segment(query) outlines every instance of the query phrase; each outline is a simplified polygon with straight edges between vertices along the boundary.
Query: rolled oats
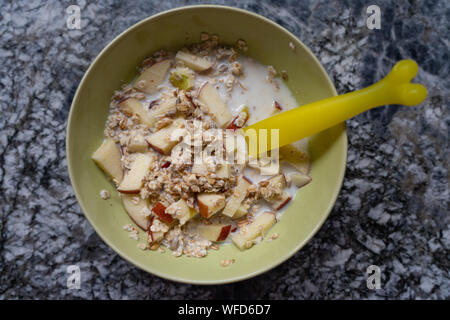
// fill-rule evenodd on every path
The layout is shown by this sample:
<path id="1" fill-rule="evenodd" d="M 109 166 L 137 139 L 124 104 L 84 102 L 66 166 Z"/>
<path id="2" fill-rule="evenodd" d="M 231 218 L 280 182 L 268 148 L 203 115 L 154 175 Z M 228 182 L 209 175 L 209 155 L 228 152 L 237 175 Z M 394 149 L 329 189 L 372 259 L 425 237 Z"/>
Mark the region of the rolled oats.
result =
<path id="1" fill-rule="evenodd" d="M 100 191 L 100 197 L 104 200 L 106 200 L 110 198 L 111 196 L 109 192 L 110 191 L 108 191 L 104 189 Z"/>

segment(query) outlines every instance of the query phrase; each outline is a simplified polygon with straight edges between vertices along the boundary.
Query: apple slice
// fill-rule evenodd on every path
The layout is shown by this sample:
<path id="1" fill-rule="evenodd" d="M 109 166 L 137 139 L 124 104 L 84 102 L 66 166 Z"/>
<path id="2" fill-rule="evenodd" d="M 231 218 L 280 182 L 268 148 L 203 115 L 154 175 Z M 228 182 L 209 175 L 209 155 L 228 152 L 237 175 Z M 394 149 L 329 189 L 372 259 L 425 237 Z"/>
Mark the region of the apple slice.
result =
<path id="1" fill-rule="evenodd" d="M 133 86 L 135 89 L 148 94 L 153 94 L 158 91 L 157 87 L 163 82 L 168 71 L 171 65 L 171 60 L 167 59 L 156 63 L 151 66 L 143 71 L 136 80 Z"/>
<path id="2" fill-rule="evenodd" d="M 227 125 L 226 129 L 236 130 L 237 129 L 244 127 L 249 118 L 248 106 L 244 106 L 237 116 Z"/>
<path id="3" fill-rule="evenodd" d="M 312 179 L 311 177 L 300 172 L 293 172 L 289 174 L 289 177 L 296 187 L 300 188 L 308 184 L 312 181 Z"/>
<path id="4" fill-rule="evenodd" d="M 288 203 L 289 203 L 292 198 L 291 197 L 287 192 L 283 191 L 279 198 L 270 202 L 271 205 L 274 210 L 280 210 Z"/>
<path id="5" fill-rule="evenodd" d="M 168 98 L 161 102 L 151 108 L 149 113 L 153 118 L 157 120 L 157 119 L 162 117 L 170 113 L 175 113 L 176 111 L 176 98 Z"/>
<path id="6" fill-rule="evenodd" d="M 118 184 L 122 181 L 123 177 L 123 170 L 121 164 L 121 155 L 119 147 L 116 144 L 111 138 L 107 138 L 97 150 L 93 153 L 92 158 L 99 167 L 114 181 Z"/>
<path id="7" fill-rule="evenodd" d="M 140 152 L 142 153 L 147 151 L 148 147 L 148 145 L 143 135 L 139 134 L 136 134 L 131 137 L 127 146 L 128 151 L 131 152 Z"/>
<path id="8" fill-rule="evenodd" d="M 188 67 L 193 70 L 199 72 L 205 71 L 211 68 L 213 64 L 212 62 L 202 57 L 197 56 L 186 52 L 180 51 L 178 51 L 175 57 L 175 62 L 181 61 Z"/>
<path id="9" fill-rule="evenodd" d="M 135 159 L 131 166 L 131 168 L 126 174 L 123 180 L 119 186 L 118 189 L 119 192 L 128 194 L 139 193 L 142 186 L 144 178 L 150 167 L 153 161 L 151 157 L 147 154 L 137 154 Z"/>
<path id="10" fill-rule="evenodd" d="M 222 100 L 218 92 L 209 82 L 205 82 L 199 90 L 198 94 L 198 98 L 206 107 L 208 111 L 206 112 L 210 115 L 220 128 L 224 127 L 227 124 L 231 121 L 232 115 L 227 106 Z"/>
<path id="11" fill-rule="evenodd" d="M 251 183 L 242 176 L 238 177 L 238 181 L 233 193 L 228 200 L 222 214 L 227 216 L 232 218 L 239 207 L 246 196 L 247 194 L 247 190 Z"/>
<path id="12" fill-rule="evenodd" d="M 250 206 L 249 205 L 241 204 L 237 210 L 236 211 L 232 218 L 233 220 L 238 219 L 248 214 L 248 210 Z"/>
<path id="13" fill-rule="evenodd" d="M 147 231 L 147 232 L 149 236 L 149 242 L 152 243 L 160 242 L 164 237 L 165 232 L 161 231 L 151 231 L 151 226 L 155 224 L 163 224 L 157 217 L 153 216 L 151 216 L 149 220 Z"/>
<path id="14" fill-rule="evenodd" d="M 282 189 L 286 188 L 287 182 L 285 177 L 284 174 L 280 174 L 268 180 L 270 182 L 268 183 L 274 186 L 279 185 L 280 185 L 281 190 Z"/>
<path id="15" fill-rule="evenodd" d="M 171 149 L 178 143 L 178 139 L 174 139 L 173 135 L 176 130 L 181 128 L 184 126 L 185 122 L 183 118 L 176 118 L 172 123 L 172 124 L 167 127 L 163 128 L 158 131 L 147 137 L 147 142 L 153 149 L 159 153 L 166 155 L 170 154 Z"/>
<path id="16" fill-rule="evenodd" d="M 170 206 L 166 208 L 166 213 L 167 213 L 173 216 L 179 220 L 180 225 L 183 225 L 192 218 L 197 215 L 197 213 L 195 209 L 189 207 L 184 199 L 181 199 L 176 202 L 172 203 Z"/>
<path id="17" fill-rule="evenodd" d="M 231 172 L 230 165 L 225 163 L 223 164 L 221 164 L 221 165 L 217 170 L 215 173 L 216 177 L 222 179 L 226 179 L 230 177 Z"/>
<path id="18" fill-rule="evenodd" d="M 206 224 L 200 223 L 197 227 L 197 231 L 200 236 L 205 239 L 210 241 L 217 242 L 224 241 L 228 236 L 231 230 L 231 224 L 216 223 L 210 224 Z"/>
<path id="19" fill-rule="evenodd" d="M 263 237 L 270 227 L 271 228 L 276 222 L 276 218 L 274 213 L 270 212 L 263 212 L 258 216 L 249 224 L 241 228 L 232 238 L 233 243 L 241 250 L 247 249 L 253 246 L 255 239 L 261 236 Z"/>
<path id="20" fill-rule="evenodd" d="M 200 213 L 203 217 L 208 218 L 210 217 L 225 207 L 225 196 L 221 194 L 213 193 L 200 193 L 197 197 L 198 204 Z"/>
<path id="21" fill-rule="evenodd" d="M 149 217 L 144 215 L 144 212 L 147 208 L 149 211 L 148 205 L 148 201 L 140 198 L 139 196 L 133 195 L 122 194 L 121 197 L 123 205 L 128 214 L 133 221 L 141 228 L 146 231 L 149 223 Z"/>
<path id="22" fill-rule="evenodd" d="M 283 191 L 282 192 L 279 197 L 273 199 L 269 199 L 265 198 L 266 201 L 271 205 L 273 209 L 277 210 L 281 210 L 291 199 L 291 197 L 287 192 Z M 285 187 L 286 189 L 287 182 L 285 177 L 284 174 L 280 174 L 270 179 L 269 180 L 269 184 L 272 186 L 279 186 L 282 191 Z"/>
<path id="23" fill-rule="evenodd" d="M 169 224 L 173 223 L 174 219 L 173 218 L 170 214 L 166 213 L 166 209 L 167 207 L 161 202 L 157 202 L 155 206 L 152 208 L 152 212 L 156 214 L 160 219 L 161 220 L 168 224 Z"/>
<path id="24" fill-rule="evenodd" d="M 149 127 L 149 128 L 153 127 L 156 122 L 156 118 L 147 112 L 144 108 L 142 104 L 139 100 L 133 98 L 129 98 L 119 103 L 118 106 L 122 109 L 139 117 L 141 123 Z"/>
<path id="25" fill-rule="evenodd" d="M 308 175 L 310 171 L 311 161 L 309 156 L 298 148 L 291 144 L 284 146 L 279 149 L 279 154 L 280 160 L 287 162 L 299 171 L 305 175 Z"/>

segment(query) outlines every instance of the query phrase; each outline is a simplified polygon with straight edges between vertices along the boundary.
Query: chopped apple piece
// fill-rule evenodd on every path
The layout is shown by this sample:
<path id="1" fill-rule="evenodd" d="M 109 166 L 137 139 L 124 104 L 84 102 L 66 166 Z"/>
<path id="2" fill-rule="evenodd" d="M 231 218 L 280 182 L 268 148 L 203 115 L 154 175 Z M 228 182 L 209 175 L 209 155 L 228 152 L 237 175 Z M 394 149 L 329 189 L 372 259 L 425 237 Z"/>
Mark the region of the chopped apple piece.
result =
<path id="1" fill-rule="evenodd" d="M 275 187 L 281 189 L 281 193 L 278 197 L 272 198 L 265 198 L 266 201 L 271 205 L 273 209 L 278 210 L 282 209 L 291 199 L 291 196 L 286 192 L 282 189 L 286 188 L 287 182 L 285 177 L 284 174 L 280 174 L 270 179 L 269 180 L 269 188 L 271 187 Z"/>
<path id="2" fill-rule="evenodd" d="M 153 94 L 158 91 L 157 87 L 163 82 L 166 75 L 171 65 L 171 61 L 167 59 L 162 61 L 161 61 L 154 64 L 148 68 L 144 70 L 136 80 L 133 86 L 135 89 L 143 92 L 149 94 Z"/>
<path id="3" fill-rule="evenodd" d="M 152 212 L 156 214 L 159 218 L 161 220 L 169 224 L 173 223 L 174 219 L 173 218 L 170 214 L 166 213 L 166 209 L 167 207 L 160 201 L 156 203 L 156 205 L 152 208 Z"/>
<path id="4" fill-rule="evenodd" d="M 218 92 L 209 82 L 205 82 L 199 90 L 198 99 L 206 106 L 208 114 L 209 114 L 221 129 L 223 127 L 231 121 L 232 115 L 227 106 L 222 100 Z"/>
<path id="5" fill-rule="evenodd" d="M 233 220 L 238 219 L 248 214 L 248 211 L 250 206 L 246 204 L 241 204 L 237 210 L 236 211 L 232 218 Z"/>
<path id="6" fill-rule="evenodd" d="M 139 195 L 132 195 L 122 194 L 121 197 L 123 205 L 125 209 L 130 217 L 138 226 L 144 230 L 148 230 L 147 229 L 149 222 L 149 216 L 145 216 L 145 211 L 151 211 L 148 207 L 148 201 L 141 199 Z"/>
<path id="7" fill-rule="evenodd" d="M 280 166 L 279 159 L 268 157 L 267 158 L 267 159 L 262 160 L 261 158 L 259 162 L 260 164 L 260 173 L 261 175 L 270 176 L 278 175 L 280 172 Z"/>
<path id="8" fill-rule="evenodd" d="M 270 202 L 271 205 L 274 210 L 280 210 L 292 199 L 290 195 L 287 192 L 283 191 L 279 198 L 276 199 Z"/>
<path id="9" fill-rule="evenodd" d="M 151 227 L 156 225 L 163 226 L 164 224 L 163 222 L 156 217 L 155 216 L 151 216 L 149 222 L 147 230 L 147 232 L 149 236 L 149 242 L 152 243 L 160 242 L 164 237 L 165 232 L 161 231 L 153 231 L 152 232 Z M 170 228 L 163 228 L 168 230 Z"/>
<path id="10" fill-rule="evenodd" d="M 291 180 L 296 186 L 296 187 L 300 188 L 308 184 L 312 181 L 311 177 L 300 172 L 293 172 L 289 174 L 289 177 Z"/>
<path id="11" fill-rule="evenodd" d="M 179 118 L 174 120 L 172 124 L 167 127 L 163 128 L 149 136 L 147 139 L 147 143 L 156 151 L 162 154 L 168 155 L 173 147 L 178 143 L 178 139 L 174 139 L 173 135 L 175 132 L 175 130 L 182 128 L 185 122 L 183 118 Z"/>
<path id="12" fill-rule="evenodd" d="M 172 203 L 168 208 L 167 206 L 166 212 L 170 214 L 179 220 L 180 225 L 183 225 L 192 218 L 197 215 L 197 213 L 195 209 L 189 207 L 184 199 L 181 199 L 176 202 Z"/>
<path id="13" fill-rule="evenodd" d="M 213 64 L 212 62 L 202 57 L 197 56 L 186 52 L 180 51 L 178 51 L 175 57 L 175 61 L 181 61 L 185 64 L 184 65 L 195 71 L 200 72 L 205 71 L 211 68 Z"/>
<path id="14" fill-rule="evenodd" d="M 304 174 L 304 175 L 308 175 L 310 171 L 310 167 L 311 163 L 309 156 L 298 148 L 291 144 L 284 146 L 279 149 L 279 154 L 280 160 L 288 162 L 290 164 L 300 172 Z"/>
<path id="15" fill-rule="evenodd" d="M 247 249 L 253 246 L 255 239 L 259 237 L 264 237 L 265 233 L 276 223 L 276 218 L 274 213 L 270 212 L 264 212 L 256 217 L 253 222 L 241 228 L 232 238 L 233 243 L 241 250 Z"/>
<path id="16" fill-rule="evenodd" d="M 216 177 L 221 179 L 225 179 L 230 177 L 231 170 L 229 164 L 223 163 L 215 173 Z"/>
<path id="17" fill-rule="evenodd" d="M 245 106 L 234 119 L 230 122 L 226 128 L 227 129 L 235 130 L 240 128 L 244 127 L 249 118 L 248 106 Z"/>
<path id="18" fill-rule="evenodd" d="M 179 67 L 174 70 L 171 74 L 169 79 L 173 86 L 174 86 L 182 90 L 189 90 L 193 88 L 194 87 L 194 83 L 195 77 L 194 72 L 188 68 L 183 67 Z"/>
<path id="19" fill-rule="evenodd" d="M 278 112 L 282 110 L 283 110 L 283 109 L 279 103 L 275 100 L 273 102 L 273 106 L 276 112 Z"/>
<path id="20" fill-rule="evenodd" d="M 156 118 L 147 112 L 144 108 L 142 104 L 139 100 L 133 98 L 129 98 L 119 103 L 119 107 L 126 111 L 135 115 L 139 118 L 141 123 L 149 127 L 150 129 L 156 122 Z"/>
<path id="21" fill-rule="evenodd" d="M 122 181 L 123 177 L 123 170 L 121 164 L 121 155 L 119 147 L 116 144 L 111 138 L 107 138 L 97 150 L 93 153 L 92 158 L 101 169 L 114 181 L 118 184 Z"/>
<path id="22" fill-rule="evenodd" d="M 213 193 L 200 193 L 202 194 L 198 194 L 197 198 L 200 214 L 205 218 L 209 218 L 213 215 L 225 207 L 225 196 L 221 194 Z"/>
<path id="23" fill-rule="evenodd" d="M 274 176 L 279 174 L 280 172 L 280 163 L 278 158 L 274 157 L 273 158 L 269 156 L 258 158 L 257 158 L 250 155 L 248 157 L 248 166 L 256 170 L 259 170 L 261 175 L 266 176 Z"/>
<path id="24" fill-rule="evenodd" d="M 147 151 L 148 147 L 148 145 L 143 135 L 139 134 L 136 134 L 131 137 L 129 142 L 127 146 L 128 151 L 131 152 L 140 152 L 142 153 Z"/>
<path id="25" fill-rule="evenodd" d="M 248 187 L 252 184 L 243 177 L 243 176 L 238 177 L 238 181 L 233 193 L 228 200 L 222 214 L 227 216 L 229 217 L 233 217 L 236 211 L 239 207 L 246 196 Z"/>
<path id="26" fill-rule="evenodd" d="M 143 183 L 144 178 L 150 167 L 153 161 L 152 157 L 147 154 L 137 154 L 135 159 L 131 166 L 131 168 L 126 174 L 123 180 L 119 186 L 118 189 L 119 192 L 128 194 L 139 193 Z"/>
<path id="27" fill-rule="evenodd" d="M 231 224 L 216 223 L 210 224 L 202 224 L 202 223 L 197 226 L 197 231 L 201 237 L 205 239 L 210 241 L 217 242 L 224 241 L 228 236 L 231 230 Z"/>
<path id="28" fill-rule="evenodd" d="M 276 176 L 270 179 L 269 178 L 269 183 L 274 186 L 279 185 L 281 189 L 284 189 L 286 187 L 287 183 L 286 179 L 284 175 L 285 174 L 280 174 Z"/>
<path id="29" fill-rule="evenodd" d="M 159 103 L 151 108 L 149 114 L 154 118 L 156 123 L 157 119 L 162 117 L 168 114 L 177 112 L 176 111 L 176 98 L 168 98 L 163 101 Z"/>

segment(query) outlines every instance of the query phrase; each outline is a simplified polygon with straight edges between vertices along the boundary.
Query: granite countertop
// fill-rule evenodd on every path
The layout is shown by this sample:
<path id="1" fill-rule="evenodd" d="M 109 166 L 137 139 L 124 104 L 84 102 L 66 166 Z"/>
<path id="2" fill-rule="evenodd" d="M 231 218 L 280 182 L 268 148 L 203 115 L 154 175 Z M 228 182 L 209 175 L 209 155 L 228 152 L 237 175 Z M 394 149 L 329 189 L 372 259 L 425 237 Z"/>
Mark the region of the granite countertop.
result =
<path id="1" fill-rule="evenodd" d="M 300 252 L 278 267 L 251 280 L 222 286 L 194 286 L 167 281 L 145 273 L 122 259 L 97 236 L 81 212 L 70 184 L 65 157 L 65 128 L 71 101 L 80 80 L 93 59 L 114 37 L 141 19 L 170 8 L 199 2 L 195 1 L 45 1 L 7 1 L 0 12 L 0 90 L 0 298 L 63 299 L 81 298 L 116 299 L 228 298 L 301 299 L 348 299 L 352 298 L 397 299 L 450 299 L 449 164 L 449 114 L 450 72 L 449 29 L 450 5 L 448 1 L 375 1 L 381 7 L 381 30 L 369 30 L 366 26 L 366 8 L 374 1 L 261 1 L 253 0 L 212 2 L 240 7 L 269 17 L 295 34 L 317 55 L 341 93 L 363 87 L 381 78 L 399 58 L 413 58 L 422 66 L 417 80 L 429 88 L 429 97 L 420 108 L 386 107 L 370 111 L 347 122 L 349 146 L 346 176 L 334 210 L 318 233 Z M 66 27 L 66 7 L 76 3 L 81 7 L 82 29 L 69 31 Z M 66 289 L 67 266 L 73 264 L 82 268 L 81 290 Z M 366 267 L 377 264 L 381 269 L 381 290 L 369 290 L 366 286 Z"/>

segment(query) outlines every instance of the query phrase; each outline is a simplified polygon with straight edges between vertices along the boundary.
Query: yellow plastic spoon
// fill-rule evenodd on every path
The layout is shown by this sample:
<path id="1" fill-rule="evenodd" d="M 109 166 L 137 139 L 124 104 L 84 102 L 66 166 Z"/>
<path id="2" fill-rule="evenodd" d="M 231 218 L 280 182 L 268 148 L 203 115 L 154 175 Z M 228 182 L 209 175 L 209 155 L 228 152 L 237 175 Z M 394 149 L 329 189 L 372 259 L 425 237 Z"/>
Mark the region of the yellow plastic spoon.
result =
<path id="1" fill-rule="evenodd" d="M 387 76 L 378 82 L 366 88 L 356 91 L 310 103 L 268 118 L 242 129 L 248 137 L 252 130 L 256 130 L 256 135 L 260 138 L 260 129 L 267 129 L 268 142 L 263 144 L 259 138 L 258 154 L 271 150 L 272 146 L 270 142 L 270 129 L 279 129 L 279 141 L 278 148 L 329 128 L 372 108 L 389 104 L 400 104 L 410 106 L 417 105 L 424 101 L 427 95 L 427 90 L 422 84 L 414 84 L 410 82 L 418 72 L 418 64 L 411 60 L 401 60 L 395 65 Z M 249 154 L 255 156 L 256 148 L 249 147 Z"/>

